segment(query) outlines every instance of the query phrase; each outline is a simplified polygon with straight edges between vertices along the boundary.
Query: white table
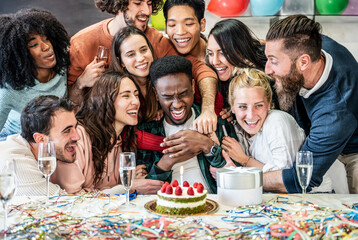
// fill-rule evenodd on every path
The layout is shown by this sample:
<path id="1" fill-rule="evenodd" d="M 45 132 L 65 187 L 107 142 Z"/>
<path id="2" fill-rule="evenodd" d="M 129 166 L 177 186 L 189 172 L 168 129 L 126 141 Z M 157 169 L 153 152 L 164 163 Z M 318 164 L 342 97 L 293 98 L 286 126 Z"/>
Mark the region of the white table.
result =
<path id="1" fill-rule="evenodd" d="M 140 195 L 132 201 L 137 206 L 125 209 L 119 205 L 124 202 L 124 196 L 113 196 L 109 198 L 105 196 L 96 197 L 82 196 L 66 196 L 51 200 L 56 203 L 44 210 L 43 197 L 15 197 L 10 203 L 10 209 L 18 205 L 17 209 L 10 212 L 8 220 L 8 239 L 15 236 L 29 238 L 29 236 L 44 235 L 52 238 L 62 233 L 64 237 L 80 238 L 100 236 L 115 237 L 126 233 L 137 234 L 144 229 L 149 231 L 148 236 L 164 236 L 167 227 L 177 234 L 181 231 L 182 237 L 193 237 L 197 239 L 206 239 L 210 237 L 237 235 L 243 232 L 245 237 L 254 236 L 268 239 L 270 230 L 289 219 L 298 224 L 301 220 L 308 221 L 321 217 L 321 225 L 325 223 L 329 227 L 339 226 L 339 223 L 343 223 L 351 229 L 355 230 L 351 234 L 358 237 L 358 211 L 351 209 L 352 205 L 358 202 L 358 195 L 340 194 L 307 194 L 305 199 L 313 204 L 305 205 L 297 204 L 301 199 L 301 194 L 287 195 L 263 194 L 263 205 L 247 207 L 232 207 L 219 204 L 219 209 L 215 213 L 207 215 L 191 216 L 182 218 L 174 217 L 166 217 L 162 218 L 158 215 L 150 212 L 144 208 L 146 202 L 156 199 L 156 196 L 144 196 Z M 339 210 L 337 213 L 343 216 L 348 213 L 356 214 L 357 222 L 345 222 L 340 219 L 329 220 L 333 215 L 333 210 Z M 302 238 L 311 238 L 306 232 L 298 229 L 297 232 L 301 234 Z M 208 198 L 217 202 L 218 195 L 209 195 Z M 261 226 L 258 232 L 252 233 L 255 226 Z M 286 217 L 274 215 L 276 212 L 280 214 L 285 213 Z M 185 236 L 188 232 L 193 232 L 191 236 Z M 2 228 L 3 214 L 2 210 L 1 223 Z M 28 233 L 23 229 L 27 226 Z M 250 235 L 246 233 L 250 232 L 255 235 Z M 337 233 L 333 230 L 331 235 Z M 144 225 L 143 221 L 147 221 Z"/>

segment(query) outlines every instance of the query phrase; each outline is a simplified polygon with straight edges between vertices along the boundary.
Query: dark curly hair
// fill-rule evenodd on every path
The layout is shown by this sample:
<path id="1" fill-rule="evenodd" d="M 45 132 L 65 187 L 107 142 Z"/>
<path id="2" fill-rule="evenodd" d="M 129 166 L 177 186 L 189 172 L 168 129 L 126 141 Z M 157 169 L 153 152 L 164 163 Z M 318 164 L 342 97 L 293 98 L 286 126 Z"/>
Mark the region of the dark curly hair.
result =
<path id="1" fill-rule="evenodd" d="M 135 83 L 129 75 L 111 71 L 110 71 L 103 74 L 90 90 L 76 115 L 77 120 L 85 129 L 91 140 L 92 146 L 93 161 L 95 170 L 93 183 L 96 185 L 101 179 L 105 165 L 105 160 L 107 157 L 109 152 L 111 152 L 116 143 L 114 140 L 118 139 L 114 126 L 115 116 L 116 112 L 114 104 L 119 92 L 122 79 L 127 78 L 131 79 Z M 122 138 L 122 150 L 125 151 L 136 152 L 137 138 L 135 126 L 125 126 L 121 134 Z"/>
<path id="2" fill-rule="evenodd" d="M 37 34 L 46 36 L 52 44 L 56 59 L 56 64 L 53 70 L 58 74 L 65 74 L 70 63 L 68 50 L 70 42 L 68 34 L 63 25 L 49 12 L 45 10 L 35 9 L 23 9 L 14 14 L 0 16 L 0 88 L 11 88 L 15 90 L 21 90 L 27 87 L 31 87 L 35 85 L 35 79 L 37 75 L 37 67 L 27 45 L 29 41 L 29 36 L 33 34 Z"/>
<path id="3" fill-rule="evenodd" d="M 150 67 L 150 77 L 153 85 L 156 89 L 157 80 L 162 77 L 169 75 L 180 73 L 183 73 L 187 75 L 189 79 L 193 80 L 192 73 L 192 63 L 187 59 L 181 56 L 176 55 L 172 55 L 170 56 L 166 56 L 154 61 Z"/>
<path id="4" fill-rule="evenodd" d="M 129 1 L 130 0 L 94 0 L 96 7 L 103 12 L 105 11 L 110 14 L 117 15 L 118 11 L 124 12 L 128 9 Z M 163 6 L 163 0 L 152 0 L 152 14 L 156 14 Z"/>

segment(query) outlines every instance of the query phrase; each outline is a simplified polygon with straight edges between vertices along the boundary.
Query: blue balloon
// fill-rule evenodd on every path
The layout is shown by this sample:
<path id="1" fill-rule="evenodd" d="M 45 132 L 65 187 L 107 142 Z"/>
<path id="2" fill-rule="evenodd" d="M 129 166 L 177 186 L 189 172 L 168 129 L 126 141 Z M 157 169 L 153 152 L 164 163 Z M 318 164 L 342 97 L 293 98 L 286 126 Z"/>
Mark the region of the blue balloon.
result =
<path id="1" fill-rule="evenodd" d="M 279 11 L 283 4 L 284 0 L 250 0 L 250 2 L 251 12 L 253 16 L 267 16 L 274 15 Z"/>

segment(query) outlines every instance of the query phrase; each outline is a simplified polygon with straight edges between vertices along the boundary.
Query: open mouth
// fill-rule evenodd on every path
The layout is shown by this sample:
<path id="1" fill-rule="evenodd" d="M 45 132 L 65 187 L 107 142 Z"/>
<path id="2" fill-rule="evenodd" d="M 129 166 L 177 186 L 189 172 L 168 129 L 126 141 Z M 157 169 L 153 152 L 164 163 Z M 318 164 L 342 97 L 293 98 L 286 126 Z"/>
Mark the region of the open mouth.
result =
<path id="1" fill-rule="evenodd" d="M 131 110 L 127 111 L 127 114 L 132 117 L 135 118 L 137 118 L 138 112 L 138 110 Z"/>
<path id="2" fill-rule="evenodd" d="M 44 59 L 49 60 L 54 60 L 55 56 L 52 52 L 51 54 L 46 55 L 44 58 Z"/>
<path id="3" fill-rule="evenodd" d="M 148 67 L 148 63 L 142 63 L 144 64 L 140 64 L 135 67 L 136 69 L 141 70 L 146 70 Z"/>
<path id="4" fill-rule="evenodd" d="M 215 67 L 216 70 L 218 74 L 224 74 L 226 71 L 228 67 Z"/>
<path id="5" fill-rule="evenodd" d="M 277 85 L 281 83 L 280 82 L 279 78 L 275 77 L 272 77 Z"/>
<path id="6" fill-rule="evenodd" d="M 192 38 L 182 38 L 178 39 L 174 39 L 177 44 L 179 47 L 183 47 L 187 46 L 191 39 Z"/>
<path id="7" fill-rule="evenodd" d="M 253 128 L 257 126 L 259 121 L 260 120 L 252 121 L 247 121 L 245 120 L 246 125 L 250 128 Z"/>
<path id="8" fill-rule="evenodd" d="M 71 154 L 74 154 L 76 151 L 77 142 L 72 142 L 68 144 L 66 144 L 65 149 L 65 150 Z"/>
<path id="9" fill-rule="evenodd" d="M 172 110 L 170 111 L 173 118 L 177 120 L 178 120 L 182 119 L 185 115 L 185 108 L 180 109 L 182 110 Z"/>
<path id="10" fill-rule="evenodd" d="M 137 20 L 143 23 L 146 23 L 148 21 L 149 17 L 144 15 L 140 15 L 136 17 Z"/>

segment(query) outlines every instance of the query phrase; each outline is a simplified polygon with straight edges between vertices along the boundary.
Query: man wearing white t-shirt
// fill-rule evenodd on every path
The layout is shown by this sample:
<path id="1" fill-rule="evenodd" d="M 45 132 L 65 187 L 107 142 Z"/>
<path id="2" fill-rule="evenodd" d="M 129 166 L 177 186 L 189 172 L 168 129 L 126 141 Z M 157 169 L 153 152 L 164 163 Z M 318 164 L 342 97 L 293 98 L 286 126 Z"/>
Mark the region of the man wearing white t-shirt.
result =
<path id="1" fill-rule="evenodd" d="M 198 106 L 193 105 L 194 97 L 194 86 L 192 78 L 191 65 L 190 61 L 180 56 L 167 56 L 157 60 L 150 66 L 150 76 L 157 93 L 157 98 L 164 112 L 164 116 L 161 120 L 142 124 L 139 128 L 146 131 L 159 135 L 166 136 L 175 135 L 176 140 L 170 140 L 170 137 L 165 140 L 170 141 L 177 141 L 178 151 L 186 153 L 180 157 L 176 157 L 176 153 L 166 154 L 160 153 L 153 151 L 138 150 L 137 164 L 146 164 L 148 170 L 148 174 L 147 178 L 156 179 L 170 182 L 173 178 L 179 180 L 179 170 L 180 166 L 184 166 L 184 172 L 183 177 L 191 186 L 195 182 L 201 182 L 208 191 L 212 193 L 216 193 L 216 183 L 209 170 L 210 165 L 219 168 L 223 167 L 227 163 L 221 154 L 221 147 L 213 141 L 216 137 L 209 137 L 201 134 L 192 128 L 194 119 L 201 114 Z M 232 133 L 232 137 L 236 137 L 232 125 L 219 118 L 216 135 L 220 141 L 223 136 L 223 129 L 221 125 L 225 125 L 228 132 Z"/>

